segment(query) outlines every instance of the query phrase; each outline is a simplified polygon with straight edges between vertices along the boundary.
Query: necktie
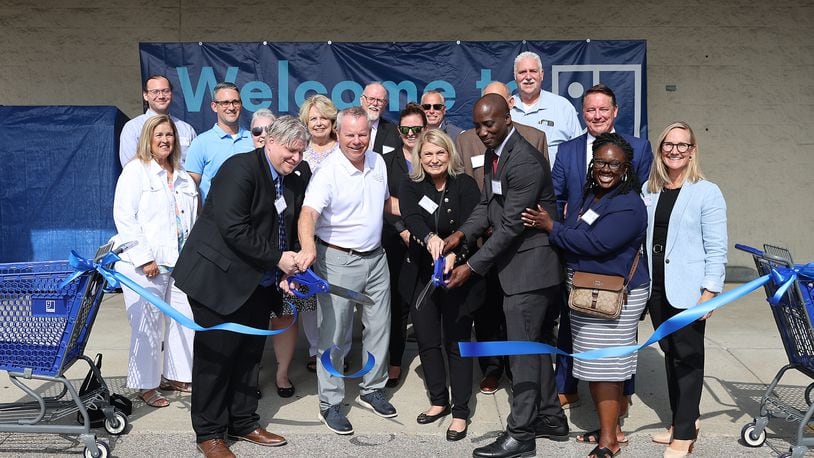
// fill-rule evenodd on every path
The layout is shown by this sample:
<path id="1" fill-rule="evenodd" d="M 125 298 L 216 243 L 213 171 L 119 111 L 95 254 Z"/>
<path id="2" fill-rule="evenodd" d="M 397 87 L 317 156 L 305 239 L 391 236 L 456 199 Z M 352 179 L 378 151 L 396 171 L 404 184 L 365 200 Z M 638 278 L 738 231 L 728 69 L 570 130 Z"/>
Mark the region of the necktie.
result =
<path id="1" fill-rule="evenodd" d="M 493 175 L 494 177 L 496 174 L 499 160 L 499 156 L 496 155 L 495 150 L 490 149 L 488 152 L 491 158 L 491 163 Z"/>
<path id="2" fill-rule="evenodd" d="M 285 223 L 285 210 L 278 213 L 278 242 L 280 251 L 283 252 L 287 250 Z M 282 176 L 278 176 L 275 180 L 276 198 L 278 199 L 283 197 L 283 180 Z M 279 284 L 282 274 L 280 270 L 276 268 L 275 277 L 275 284 Z"/>

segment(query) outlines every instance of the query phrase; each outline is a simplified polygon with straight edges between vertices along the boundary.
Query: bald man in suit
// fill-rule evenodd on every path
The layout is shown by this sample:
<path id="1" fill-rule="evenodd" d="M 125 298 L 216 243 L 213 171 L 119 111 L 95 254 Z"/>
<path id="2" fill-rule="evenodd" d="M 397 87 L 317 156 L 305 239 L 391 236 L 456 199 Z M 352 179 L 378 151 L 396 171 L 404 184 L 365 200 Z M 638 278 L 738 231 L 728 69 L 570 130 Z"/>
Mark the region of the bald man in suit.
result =
<path id="1" fill-rule="evenodd" d="M 505 319 L 502 309 L 502 298 L 495 269 L 490 269 L 486 276 L 487 285 L 485 306 L 475 312 L 474 317 L 475 336 L 478 341 L 493 341 L 506 340 Z M 457 150 L 463 161 L 466 174 L 472 176 L 482 191 L 484 184 L 484 161 L 486 149 L 473 128 L 460 133 L 455 141 Z M 485 394 L 493 394 L 500 388 L 500 379 L 506 366 L 505 357 L 480 357 L 479 364 L 483 378 L 480 383 L 480 391 Z M 548 151 L 546 134 L 542 131 L 530 126 L 512 123 L 517 132 L 548 160 Z M 483 89 L 483 94 L 498 94 L 506 100 L 510 107 L 515 103 L 508 88 L 503 82 L 491 82 Z"/>

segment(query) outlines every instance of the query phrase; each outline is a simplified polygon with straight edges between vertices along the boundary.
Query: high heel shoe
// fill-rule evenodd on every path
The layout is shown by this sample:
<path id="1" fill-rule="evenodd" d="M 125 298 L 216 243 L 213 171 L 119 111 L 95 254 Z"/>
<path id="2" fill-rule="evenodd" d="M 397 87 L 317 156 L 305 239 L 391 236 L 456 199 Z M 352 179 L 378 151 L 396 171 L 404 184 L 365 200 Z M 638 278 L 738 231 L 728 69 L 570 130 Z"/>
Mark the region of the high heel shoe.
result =
<path id="1" fill-rule="evenodd" d="M 655 434 L 651 436 L 651 441 L 658 444 L 669 445 L 673 440 L 673 425 L 666 429 L 666 430 Z M 700 420 L 696 420 L 695 424 L 696 430 L 696 438 L 700 431 Z"/>
<path id="2" fill-rule="evenodd" d="M 693 450 L 695 442 L 695 440 L 688 441 L 686 440 L 674 440 L 671 444 L 667 446 L 662 457 L 667 458 L 684 458 L 689 457 Z M 682 449 L 680 450 L 672 447 L 678 442 L 689 443 L 686 450 Z"/>

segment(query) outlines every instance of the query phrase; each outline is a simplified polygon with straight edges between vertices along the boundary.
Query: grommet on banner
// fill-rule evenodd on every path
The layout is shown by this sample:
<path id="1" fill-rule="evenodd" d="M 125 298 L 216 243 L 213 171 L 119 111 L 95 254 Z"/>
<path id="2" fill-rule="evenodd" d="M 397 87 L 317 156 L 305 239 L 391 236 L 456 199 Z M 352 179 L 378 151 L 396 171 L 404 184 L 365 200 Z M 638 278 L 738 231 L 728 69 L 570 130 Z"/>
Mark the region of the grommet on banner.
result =
<path id="1" fill-rule="evenodd" d="M 267 47 L 268 43 L 267 41 L 263 41 L 262 43 L 265 47 L 266 45 Z"/>
<path id="2" fill-rule="evenodd" d="M 201 45 L 202 47 L 203 43 L 199 41 L 198 43 L 200 47 Z"/>
<path id="3" fill-rule="evenodd" d="M 590 39 L 586 39 L 586 43 L 590 43 L 591 40 Z"/>
<path id="4" fill-rule="evenodd" d="M 522 44 L 526 44 L 528 42 L 526 40 L 522 40 Z"/>
<path id="5" fill-rule="evenodd" d="M 332 40 L 328 40 L 327 44 L 330 45 L 332 45 Z"/>
<path id="6" fill-rule="evenodd" d="M 460 40 L 456 40 L 456 44 L 459 45 L 461 44 L 461 41 Z"/>

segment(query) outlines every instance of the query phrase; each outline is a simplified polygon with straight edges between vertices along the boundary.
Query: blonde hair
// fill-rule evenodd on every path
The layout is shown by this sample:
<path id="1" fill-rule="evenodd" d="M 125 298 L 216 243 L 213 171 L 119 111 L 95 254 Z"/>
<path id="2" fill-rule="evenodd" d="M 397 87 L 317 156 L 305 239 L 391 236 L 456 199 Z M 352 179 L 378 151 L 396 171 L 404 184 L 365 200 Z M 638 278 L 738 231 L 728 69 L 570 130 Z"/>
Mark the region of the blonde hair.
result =
<path id="1" fill-rule="evenodd" d="M 172 130 L 174 137 L 172 152 L 168 158 L 168 161 L 174 171 L 177 169 L 179 164 L 181 151 L 179 137 L 177 129 L 170 117 L 166 115 L 159 115 L 148 118 L 143 127 L 138 141 L 136 157 L 142 161 L 147 163 L 153 160 L 151 145 L 152 138 L 155 130 L 160 124 L 168 123 Z"/>
<path id="2" fill-rule="evenodd" d="M 670 132 L 675 129 L 681 129 L 687 131 L 690 135 L 690 143 L 694 146 L 687 152 L 691 154 L 690 159 L 684 171 L 684 179 L 692 183 L 695 183 L 705 178 L 700 169 L 699 158 L 699 152 L 695 135 L 691 127 L 686 122 L 678 121 L 670 124 L 664 129 L 660 135 L 656 146 L 653 150 L 653 159 L 647 186 L 647 191 L 651 193 L 660 192 L 667 183 L 671 182 L 666 168 L 663 161 L 662 145 Z"/>
<path id="3" fill-rule="evenodd" d="M 306 99 L 306 100 L 301 107 L 299 113 L 299 119 L 304 125 L 308 125 L 310 108 L 315 107 L 319 114 L 331 121 L 331 137 L 335 139 L 336 137 L 336 122 L 338 111 L 332 100 L 322 94 L 316 94 Z"/>
<path id="4" fill-rule="evenodd" d="M 425 130 L 421 133 L 411 153 L 411 158 L 412 170 L 409 175 L 410 179 L 415 182 L 422 182 L 425 178 L 425 172 L 421 164 L 420 156 L 422 147 L 425 143 L 429 143 L 444 149 L 449 154 L 449 160 L 447 170 L 447 174 L 451 176 L 455 176 L 464 172 L 464 167 L 463 162 L 452 140 L 446 133 L 439 129 L 435 128 Z"/>

